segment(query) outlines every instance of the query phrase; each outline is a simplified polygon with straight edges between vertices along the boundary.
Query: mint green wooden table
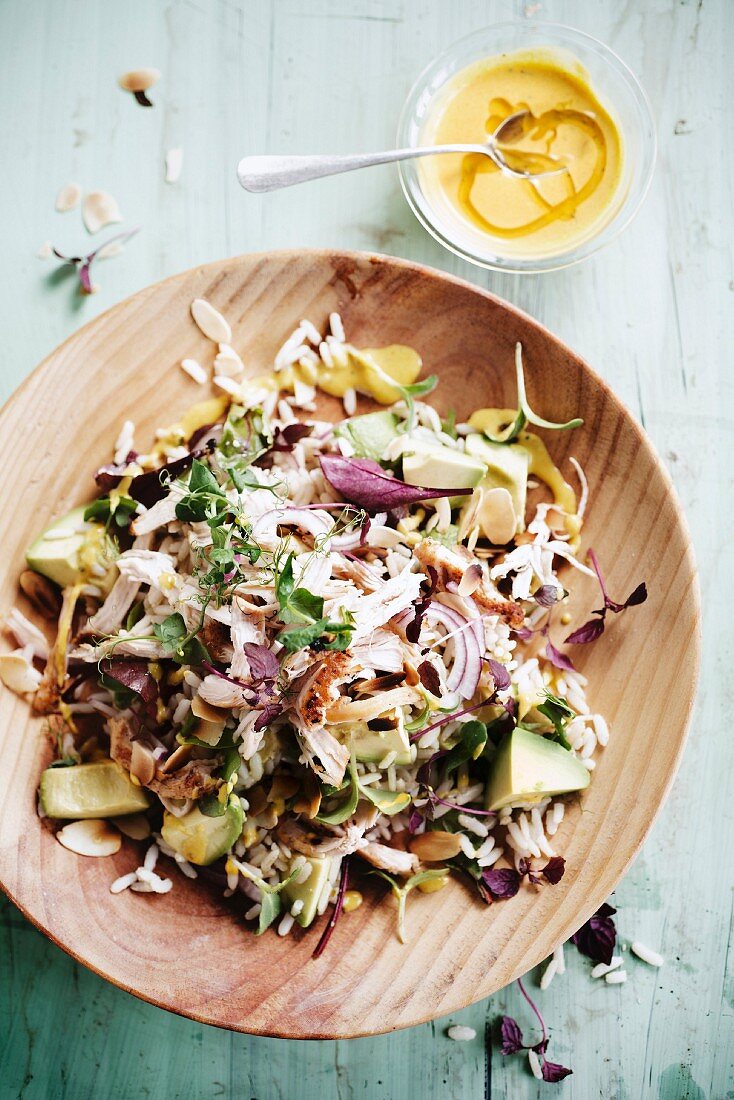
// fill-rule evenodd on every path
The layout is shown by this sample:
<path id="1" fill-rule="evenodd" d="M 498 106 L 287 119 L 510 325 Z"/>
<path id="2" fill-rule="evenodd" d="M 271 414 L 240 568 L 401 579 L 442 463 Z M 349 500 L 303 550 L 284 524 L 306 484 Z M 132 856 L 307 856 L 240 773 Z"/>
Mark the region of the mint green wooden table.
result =
<path id="1" fill-rule="evenodd" d="M 205 260 L 279 246 L 340 246 L 384 251 L 435 265 L 489 287 L 545 322 L 602 372 L 646 427 L 671 471 L 689 517 L 701 570 L 706 626 L 703 680 L 687 753 L 672 795 L 640 857 L 616 893 L 619 931 L 661 950 L 668 961 L 658 972 L 631 958 L 627 985 L 611 986 L 590 980 L 588 963 L 569 948 L 567 973 L 539 996 L 553 1033 L 551 1056 L 575 1069 L 563 1085 L 538 1085 L 518 1057 L 506 1061 L 484 1040 L 500 1013 L 511 1012 L 532 1032 L 532 1023 L 514 987 L 447 1020 L 375 1040 L 310 1044 L 248 1038 L 191 1023 L 139 1002 L 94 976 L 47 942 L 6 902 L 0 910 L 0 1099 L 233 1097 L 262 1100 L 459 1100 L 560 1094 L 572 1100 L 709 1100 L 734 1097 L 734 971 L 731 948 L 734 755 L 731 646 L 732 536 L 732 134 L 734 8 L 730 0 L 650 0 L 622 3 L 546 0 L 542 5 L 504 0 L 135 0 L 3 0 L 0 4 L 1 203 L 2 225 L 0 390 L 4 399 L 40 359 L 81 323 L 147 283 Z M 399 109 L 413 77 L 449 41 L 486 24 L 515 17 L 564 21 L 605 39 L 639 73 L 651 98 L 659 127 L 660 159 L 651 195 L 633 227 L 606 251 L 577 269 L 538 277 L 497 276 L 469 267 L 442 250 L 419 227 L 404 203 L 394 169 L 376 169 L 261 198 L 244 194 L 235 182 L 235 162 L 247 151 L 352 151 L 384 148 L 393 141 Z M 76 297 L 72 280 L 34 255 L 45 239 L 72 253 L 86 241 L 77 214 L 54 214 L 55 191 L 70 180 L 115 194 L 128 224 L 144 226 L 122 256 L 99 265 L 100 292 L 90 299 Z M 164 73 L 151 112 L 117 89 L 116 75 L 138 65 L 156 65 Z M 185 164 L 179 184 L 163 182 L 164 153 L 180 144 Z M 475 1027 L 476 1040 L 457 1044 L 444 1035 L 451 1021 Z M 630 684 L 642 701 L 646 685 Z"/>

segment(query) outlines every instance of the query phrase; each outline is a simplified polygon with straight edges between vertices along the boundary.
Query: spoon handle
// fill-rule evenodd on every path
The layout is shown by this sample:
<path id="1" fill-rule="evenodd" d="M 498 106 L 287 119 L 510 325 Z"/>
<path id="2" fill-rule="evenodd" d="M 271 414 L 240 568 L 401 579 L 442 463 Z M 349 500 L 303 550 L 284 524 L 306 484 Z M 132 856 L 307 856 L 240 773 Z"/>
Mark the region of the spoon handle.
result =
<path id="1" fill-rule="evenodd" d="M 241 187 L 251 192 L 266 192 L 327 176 L 351 171 L 365 167 L 395 162 L 438 153 L 465 152 L 476 151 L 477 146 L 465 145 L 441 145 L 429 147 L 414 147 L 374 153 L 349 155 L 318 155 L 296 156 L 261 155 L 245 157 L 238 163 L 237 174 Z"/>

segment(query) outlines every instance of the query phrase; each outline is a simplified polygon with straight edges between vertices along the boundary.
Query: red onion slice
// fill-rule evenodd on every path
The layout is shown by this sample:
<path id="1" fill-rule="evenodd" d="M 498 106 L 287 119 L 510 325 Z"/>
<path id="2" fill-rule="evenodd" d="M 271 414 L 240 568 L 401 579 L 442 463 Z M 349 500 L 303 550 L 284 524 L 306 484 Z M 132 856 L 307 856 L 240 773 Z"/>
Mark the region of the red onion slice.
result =
<path id="1" fill-rule="evenodd" d="M 427 609 L 425 617 L 427 621 L 445 626 L 451 635 L 450 639 L 453 643 L 454 659 L 447 680 L 447 690 L 456 692 L 463 698 L 470 698 L 477 689 L 482 669 L 482 657 L 484 649 L 484 641 L 481 620 L 471 620 L 440 603 L 432 601 Z"/>

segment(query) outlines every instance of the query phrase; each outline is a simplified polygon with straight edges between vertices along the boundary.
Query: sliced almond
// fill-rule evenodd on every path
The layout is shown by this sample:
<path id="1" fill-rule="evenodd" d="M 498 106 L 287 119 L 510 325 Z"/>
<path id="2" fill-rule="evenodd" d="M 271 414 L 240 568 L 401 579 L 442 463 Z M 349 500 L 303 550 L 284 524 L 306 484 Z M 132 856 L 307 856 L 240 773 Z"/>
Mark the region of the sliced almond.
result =
<path id="1" fill-rule="evenodd" d="M 61 212 L 67 212 L 75 209 L 78 205 L 81 198 L 82 191 L 80 186 L 76 183 L 71 182 L 62 187 L 59 191 L 56 197 L 55 206 L 56 211 Z"/>
<path id="2" fill-rule="evenodd" d="M 196 324 L 204 335 L 216 343 L 221 344 L 231 344 L 232 336 L 231 327 L 224 317 L 206 300 L 202 298 L 196 298 L 191 305 L 191 314 Z"/>
<path id="3" fill-rule="evenodd" d="M 5 686 L 16 693 L 21 695 L 35 692 L 40 684 L 42 677 L 23 653 L 21 651 L 0 655 L 0 678 Z"/>
<path id="4" fill-rule="evenodd" d="M 57 590 L 46 578 L 32 570 L 25 570 L 20 574 L 19 583 L 21 589 L 34 606 L 45 619 L 55 621 L 58 617 L 61 605 L 61 600 Z"/>
<path id="5" fill-rule="evenodd" d="M 109 193 L 102 191 L 93 191 L 85 194 L 82 206 L 82 217 L 85 225 L 90 234 L 94 234 L 107 225 L 121 222 L 122 218 L 117 201 Z"/>
<path id="6" fill-rule="evenodd" d="M 51 241 L 45 241 L 39 248 L 36 254 L 37 258 L 44 260 L 50 258 L 53 254 L 53 247 Z"/>
<path id="7" fill-rule="evenodd" d="M 458 835 L 442 831 L 428 831 L 412 838 L 409 845 L 411 851 L 423 862 L 440 862 L 454 857 L 462 850 Z"/>
<path id="8" fill-rule="evenodd" d="M 222 375 L 230 377 L 238 377 L 244 373 L 244 364 L 236 351 L 229 344 L 220 344 L 218 353 L 214 362 L 214 373 L 218 375 Z"/>
<path id="9" fill-rule="evenodd" d="M 192 754 L 192 746 L 188 744 L 183 744 L 176 748 L 160 767 L 160 772 L 166 774 L 175 770 L 180 767 L 189 760 Z"/>
<path id="10" fill-rule="evenodd" d="M 115 829 L 105 820 L 93 818 L 70 823 L 62 828 L 56 835 L 57 840 L 67 849 L 79 855 L 93 857 L 108 856 L 116 853 L 121 849 L 122 840 L 119 832 Z"/>
<path id="11" fill-rule="evenodd" d="M 112 258 L 124 252 L 124 245 L 119 241 L 113 240 L 101 247 L 96 254 L 96 259 L 100 260 Z"/>
<path id="12" fill-rule="evenodd" d="M 268 794 L 268 801 L 274 802 L 280 799 L 286 800 L 294 796 L 300 789 L 300 783 L 295 777 L 287 775 L 276 775 L 273 779 L 270 790 Z"/>
<path id="13" fill-rule="evenodd" d="M 477 514 L 477 520 L 485 536 L 496 545 L 504 545 L 512 540 L 515 534 L 517 526 L 517 520 L 510 492 L 504 488 L 495 488 L 485 492 Z"/>
<path id="14" fill-rule="evenodd" d="M 199 740 L 210 746 L 214 746 L 218 744 L 223 732 L 225 724 L 223 720 L 213 721 L 202 719 L 198 724 L 193 731 L 193 736 Z"/>
<path id="15" fill-rule="evenodd" d="M 482 567 L 477 563 L 472 563 L 467 568 L 459 582 L 457 591 L 460 596 L 464 597 L 472 595 L 476 590 L 482 581 Z"/>
<path id="16" fill-rule="evenodd" d="M 211 705 L 198 694 L 193 697 L 191 704 L 191 711 L 197 717 L 206 721 L 219 724 L 223 727 L 226 720 L 226 714 L 220 709 Z"/>
<path id="17" fill-rule="evenodd" d="M 130 768 L 131 775 L 137 779 L 143 785 L 148 784 L 155 775 L 156 767 L 156 759 L 151 749 L 139 741 L 134 741 L 132 744 Z"/>
<path id="18" fill-rule="evenodd" d="M 183 159 L 183 149 L 179 147 L 168 149 L 165 159 L 165 182 L 170 183 L 174 183 L 178 181 L 181 174 Z"/>
<path id="19" fill-rule="evenodd" d="M 146 91 L 155 85 L 161 77 L 161 73 L 158 69 L 150 67 L 133 70 L 123 73 L 118 79 L 118 84 L 122 89 L 133 93 Z"/>
<path id="20" fill-rule="evenodd" d="M 145 839 L 151 835 L 151 828 L 147 818 L 141 813 L 140 813 L 111 818 L 111 820 L 120 832 L 128 838 L 138 841 Z"/>

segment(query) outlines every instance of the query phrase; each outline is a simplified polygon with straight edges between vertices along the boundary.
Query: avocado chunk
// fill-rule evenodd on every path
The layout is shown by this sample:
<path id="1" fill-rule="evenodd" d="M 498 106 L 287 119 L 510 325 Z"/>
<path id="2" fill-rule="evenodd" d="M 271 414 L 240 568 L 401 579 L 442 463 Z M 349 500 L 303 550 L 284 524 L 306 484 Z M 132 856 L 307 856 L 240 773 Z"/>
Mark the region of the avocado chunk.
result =
<path id="1" fill-rule="evenodd" d="M 93 763 L 47 768 L 41 776 L 39 795 L 42 810 L 49 818 L 70 819 L 106 818 L 136 813 L 148 809 L 150 800 L 147 790 L 134 784 L 129 775 L 120 765 L 110 759 Z"/>
<path id="2" fill-rule="evenodd" d="M 498 810 L 514 802 L 528 801 L 584 789 L 590 784 L 590 773 L 581 761 L 557 743 L 522 728 L 515 728 L 501 743 L 495 757 L 486 790 L 485 806 L 489 810 Z"/>
<path id="3" fill-rule="evenodd" d="M 525 512 L 527 493 L 527 483 L 530 458 L 529 452 L 519 444 L 499 444 L 491 441 L 481 434 L 472 434 L 466 437 L 466 452 L 486 463 L 487 471 L 482 483 L 482 488 L 505 488 L 510 492 L 517 521 L 517 532 L 525 529 Z"/>
<path id="4" fill-rule="evenodd" d="M 417 440 L 411 442 L 412 453 L 403 453 L 403 479 L 407 484 L 432 488 L 448 489 L 473 488 L 481 482 L 487 470 L 486 464 L 481 460 L 463 452 L 446 447 L 426 445 Z"/>
<path id="5" fill-rule="evenodd" d="M 408 766 L 411 762 L 411 752 L 409 739 L 404 727 L 404 718 L 401 711 L 397 710 L 369 723 L 361 721 L 334 727 L 333 732 L 338 740 L 345 744 L 351 744 L 358 762 L 378 764 L 388 753 L 393 751 L 397 753 L 394 763 L 398 766 Z"/>
<path id="6" fill-rule="evenodd" d="M 328 881 L 332 863 L 331 858 L 319 857 L 309 857 L 308 862 L 312 865 L 312 870 L 306 881 L 300 884 L 293 880 L 283 887 L 282 894 L 283 899 L 289 909 L 297 900 L 303 900 L 304 904 L 299 913 L 295 916 L 295 920 L 304 928 L 309 927 L 315 918 L 319 900 L 325 885 Z"/>
<path id="7" fill-rule="evenodd" d="M 189 862 L 197 865 L 206 866 L 225 855 L 240 836 L 245 820 L 244 812 L 237 796 L 230 794 L 224 814 L 216 817 L 204 815 L 196 805 L 182 817 L 176 817 L 168 811 L 164 811 L 161 835 L 166 843 Z"/>
<path id="8" fill-rule="evenodd" d="M 342 434 L 347 437 L 354 447 L 357 456 L 379 460 L 383 458 L 387 447 L 397 435 L 398 418 L 391 412 L 387 410 L 381 410 L 375 412 L 354 417 L 348 420 L 343 429 Z"/>
<path id="9" fill-rule="evenodd" d="M 103 524 L 83 520 L 86 506 L 82 505 L 56 520 L 32 544 L 25 555 L 29 566 L 64 588 L 81 582 L 88 578 L 105 591 L 109 591 L 116 574 L 116 569 L 109 556 L 110 545 Z M 106 571 L 103 577 L 97 577 L 93 566 L 100 566 Z"/>

